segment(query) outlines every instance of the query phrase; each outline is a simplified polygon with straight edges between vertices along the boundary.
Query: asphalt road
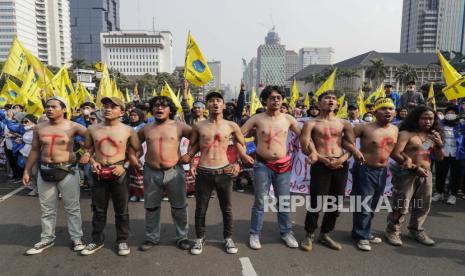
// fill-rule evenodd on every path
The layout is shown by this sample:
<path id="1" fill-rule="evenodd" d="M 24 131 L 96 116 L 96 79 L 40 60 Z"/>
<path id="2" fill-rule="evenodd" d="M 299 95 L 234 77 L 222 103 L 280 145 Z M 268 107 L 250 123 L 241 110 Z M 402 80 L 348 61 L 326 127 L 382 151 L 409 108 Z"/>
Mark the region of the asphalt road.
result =
<path id="1" fill-rule="evenodd" d="M 229 255 L 224 252 L 222 240 L 222 222 L 220 209 L 216 198 L 211 200 L 207 217 L 207 244 L 202 255 L 194 256 L 185 251 L 178 250 L 174 244 L 174 228 L 171 222 L 169 203 L 164 202 L 162 206 L 162 243 L 148 252 L 139 252 L 136 247 L 144 241 L 144 211 L 142 203 L 130 203 L 131 232 L 129 242 L 132 253 L 128 256 L 121 257 L 116 254 L 114 241 L 115 232 L 112 208 L 110 206 L 106 236 L 106 246 L 93 255 L 85 257 L 71 251 L 62 203 L 59 210 L 56 232 L 57 236 L 55 246 L 36 256 L 25 256 L 24 252 L 40 239 L 40 207 L 37 197 L 26 197 L 27 191 L 23 190 L 5 200 L 3 196 L 16 189 L 20 184 L 8 184 L 0 175 L 0 240 L 0 275 L 255 275 L 299 275 L 464 275 L 465 267 L 465 201 L 461 200 L 454 206 L 449 206 L 442 203 L 434 203 L 425 227 L 438 244 L 434 247 L 426 247 L 404 237 L 404 247 L 393 247 L 385 243 L 373 246 L 373 251 L 367 253 L 357 250 L 350 237 L 350 231 L 352 224 L 352 216 L 346 213 L 341 214 L 332 237 L 343 244 L 343 251 L 336 252 L 317 244 L 310 253 L 295 249 L 288 249 L 280 240 L 275 214 L 270 213 L 266 214 L 262 238 L 262 250 L 256 251 L 248 248 L 247 244 L 250 210 L 253 198 L 250 191 L 242 194 L 235 192 L 233 198 L 234 230 L 234 239 L 239 247 L 239 254 Z M 86 241 L 90 240 L 91 224 L 91 213 L 89 196 L 84 191 L 81 201 L 83 225 Z M 293 215 L 295 236 L 300 240 L 304 235 L 303 225 L 305 214 L 302 207 Z M 374 232 L 381 234 L 385 226 L 386 212 L 375 215 Z M 195 199 L 188 199 L 189 207 L 190 237 L 194 238 L 194 215 Z"/>

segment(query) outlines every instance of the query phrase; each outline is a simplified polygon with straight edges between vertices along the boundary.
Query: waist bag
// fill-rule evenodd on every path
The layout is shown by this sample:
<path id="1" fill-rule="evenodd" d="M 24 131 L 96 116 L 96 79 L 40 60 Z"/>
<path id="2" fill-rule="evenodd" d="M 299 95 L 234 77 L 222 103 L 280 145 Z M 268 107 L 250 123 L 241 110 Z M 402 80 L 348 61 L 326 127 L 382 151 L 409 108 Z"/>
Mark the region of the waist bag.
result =
<path id="1" fill-rule="evenodd" d="M 72 170 L 72 168 L 73 164 L 65 165 L 60 165 L 46 164 L 48 165 L 41 164 L 39 169 L 42 179 L 47 182 L 58 182 L 62 180 L 69 174 L 75 174 L 74 170 Z"/>

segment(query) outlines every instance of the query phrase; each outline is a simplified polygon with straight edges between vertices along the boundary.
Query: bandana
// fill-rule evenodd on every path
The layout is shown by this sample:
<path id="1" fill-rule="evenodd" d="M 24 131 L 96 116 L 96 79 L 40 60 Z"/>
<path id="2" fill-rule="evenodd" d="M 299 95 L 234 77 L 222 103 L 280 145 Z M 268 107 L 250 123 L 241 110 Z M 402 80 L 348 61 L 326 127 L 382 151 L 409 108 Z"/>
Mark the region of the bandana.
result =
<path id="1" fill-rule="evenodd" d="M 395 106 L 391 98 L 380 98 L 376 100 L 374 110 L 375 108 L 375 111 L 379 109 L 384 107 L 391 108 L 395 108 Z"/>

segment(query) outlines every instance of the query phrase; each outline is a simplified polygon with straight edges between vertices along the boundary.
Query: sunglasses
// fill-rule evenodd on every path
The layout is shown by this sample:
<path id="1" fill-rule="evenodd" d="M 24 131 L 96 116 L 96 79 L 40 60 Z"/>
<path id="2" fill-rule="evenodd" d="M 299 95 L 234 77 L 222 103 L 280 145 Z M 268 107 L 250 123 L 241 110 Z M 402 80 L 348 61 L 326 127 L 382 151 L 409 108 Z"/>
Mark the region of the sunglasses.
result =
<path id="1" fill-rule="evenodd" d="M 275 100 L 278 101 L 282 100 L 282 97 L 280 96 L 271 96 L 267 99 L 269 99 L 273 101 Z"/>
<path id="2" fill-rule="evenodd" d="M 94 121 L 98 119 L 96 118 L 91 118 L 93 117 L 89 118 L 89 120 Z"/>
<path id="3" fill-rule="evenodd" d="M 170 106 L 166 103 L 155 103 L 153 107 L 155 108 L 160 107 L 165 108 Z"/>

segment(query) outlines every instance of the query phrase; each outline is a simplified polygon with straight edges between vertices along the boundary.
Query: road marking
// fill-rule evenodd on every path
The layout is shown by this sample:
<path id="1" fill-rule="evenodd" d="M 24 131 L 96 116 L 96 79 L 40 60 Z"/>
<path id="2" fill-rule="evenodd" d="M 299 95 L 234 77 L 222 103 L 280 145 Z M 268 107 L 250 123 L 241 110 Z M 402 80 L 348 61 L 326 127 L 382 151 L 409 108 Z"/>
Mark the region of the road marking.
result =
<path id="1" fill-rule="evenodd" d="M 20 186 L 22 187 L 19 187 L 13 191 L 1 197 L 0 198 L 0 203 L 11 197 L 17 193 L 23 190 L 24 188 L 25 190 L 25 186 Z"/>
<path id="2" fill-rule="evenodd" d="M 242 275 L 245 276 L 257 276 L 257 273 L 256 273 L 250 260 L 248 257 L 243 257 L 238 259 L 240 260 L 242 267 Z"/>

